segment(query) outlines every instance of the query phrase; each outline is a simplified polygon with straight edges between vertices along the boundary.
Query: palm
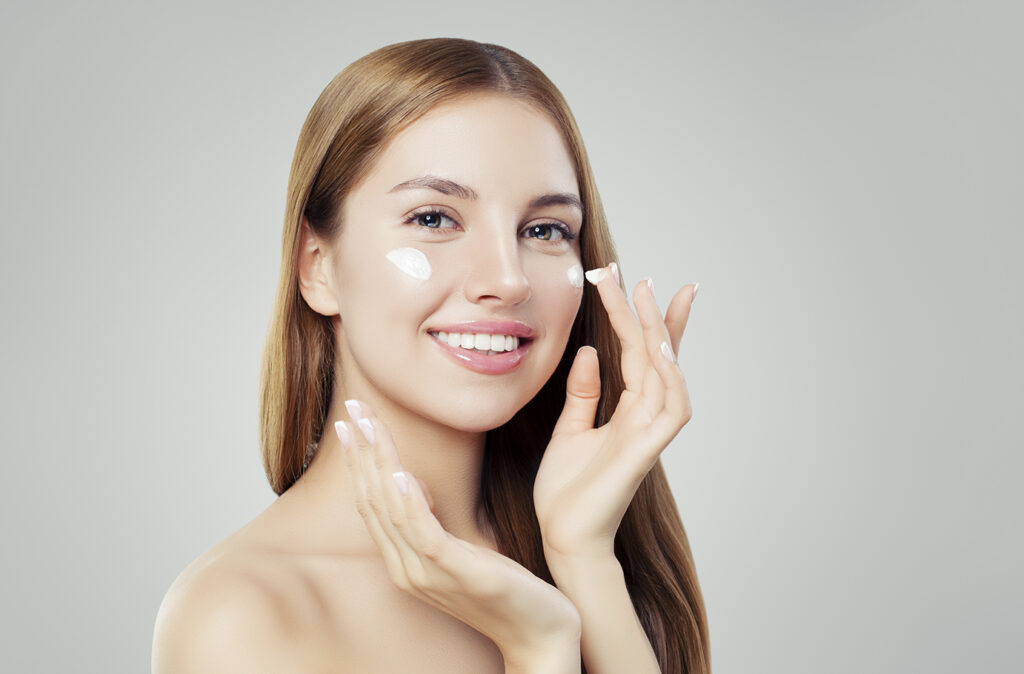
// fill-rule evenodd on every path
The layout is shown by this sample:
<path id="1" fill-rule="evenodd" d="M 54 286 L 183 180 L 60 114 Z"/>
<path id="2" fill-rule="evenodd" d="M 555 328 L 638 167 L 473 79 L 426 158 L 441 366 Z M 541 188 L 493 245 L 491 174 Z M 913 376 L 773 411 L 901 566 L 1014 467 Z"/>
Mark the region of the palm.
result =
<path id="1" fill-rule="evenodd" d="M 621 365 L 625 388 L 608 423 L 595 429 L 594 417 L 601 390 L 596 351 L 582 349 L 569 374 L 567 402 L 540 464 L 534 487 L 535 506 L 545 546 L 568 555 L 610 553 L 618 526 L 639 485 L 657 461 L 661 452 L 689 418 L 689 402 L 681 372 L 659 352 L 665 337 L 677 346 L 685 325 L 693 295 L 680 292 L 673 301 L 664 323 L 652 295 L 638 289 L 633 295 L 641 323 L 632 315 L 619 288 L 606 281 L 598 286 L 610 318 L 623 346 Z"/>

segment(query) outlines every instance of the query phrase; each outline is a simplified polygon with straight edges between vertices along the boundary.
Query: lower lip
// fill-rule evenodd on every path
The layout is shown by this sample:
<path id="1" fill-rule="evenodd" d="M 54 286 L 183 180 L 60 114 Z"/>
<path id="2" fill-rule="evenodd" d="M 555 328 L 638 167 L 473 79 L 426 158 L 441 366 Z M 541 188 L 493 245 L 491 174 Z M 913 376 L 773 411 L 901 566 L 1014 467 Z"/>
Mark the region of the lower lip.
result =
<path id="1" fill-rule="evenodd" d="M 517 349 L 509 352 L 498 353 L 490 356 L 483 352 L 453 347 L 428 334 L 428 337 L 457 363 L 473 371 L 485 374 L 502 374 L 514 370 L 520 363 L 534 341 L 521 341 Z"/>

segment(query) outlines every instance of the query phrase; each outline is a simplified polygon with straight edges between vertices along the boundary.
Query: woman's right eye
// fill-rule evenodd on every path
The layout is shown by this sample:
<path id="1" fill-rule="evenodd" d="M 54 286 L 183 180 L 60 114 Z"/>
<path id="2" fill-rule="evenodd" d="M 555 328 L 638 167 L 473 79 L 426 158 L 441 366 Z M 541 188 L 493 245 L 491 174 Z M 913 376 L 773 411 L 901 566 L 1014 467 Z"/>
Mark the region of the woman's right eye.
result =
<path id="1" fill-rule="evenodd" d="M 451 225 L 446 227 L 441 225 L 445 219 L 454 224 L 454 220 L 446 214 L 437 210 L 431 210 L 429 211 L 423 211 L 413 214 L 407 219 L 406 223 L 414 223 L 418 226 L 433 230 L 448 229 L 452 229 Z"/>

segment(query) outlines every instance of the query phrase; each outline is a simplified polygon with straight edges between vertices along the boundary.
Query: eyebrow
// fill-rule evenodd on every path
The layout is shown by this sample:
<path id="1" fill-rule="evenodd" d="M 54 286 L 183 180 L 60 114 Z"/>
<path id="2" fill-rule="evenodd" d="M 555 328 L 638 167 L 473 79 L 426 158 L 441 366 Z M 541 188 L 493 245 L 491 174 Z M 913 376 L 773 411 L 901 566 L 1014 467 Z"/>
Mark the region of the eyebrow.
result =
<path id="1" fill-rule="evenodd" d="M 400 183 L 391 189 L 389 193 L 411 189 L 430 189 L 451 196 L 466 200 L 478 200 L 478 194 L 472 189 L 445 178 L 429 175 L 425 175 Z M 557 205 L 562 205 L 576 208 L 582 215 L 584 212 L 583 205 L 579 197 L 570 193 L 553 193 L 536 197 L 530 202 L 529 207 L 534 208 Z"/>

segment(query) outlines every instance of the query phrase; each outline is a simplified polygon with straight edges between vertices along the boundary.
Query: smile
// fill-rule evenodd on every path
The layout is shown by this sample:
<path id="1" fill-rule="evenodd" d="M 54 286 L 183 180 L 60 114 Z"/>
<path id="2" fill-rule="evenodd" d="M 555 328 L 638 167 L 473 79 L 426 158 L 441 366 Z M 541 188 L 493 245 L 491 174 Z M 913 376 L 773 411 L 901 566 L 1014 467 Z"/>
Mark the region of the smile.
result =
<path id="1" fill-rule="evenodd" d="M 509 372 L 519 366 L 534 340 L 513 335 L 481 333 L 461 333 L 434 331 L 427 332 L 436 344 L 458 364 L 473 371 L 485 374 L 501 374 Z"/>
<path id="2" fill-rule="evenodd" d="M 470 350 L 485 352 L 489 355 L 502 352 L 513 351 L 519 346 L 519 338 L 512 335 L 477 333 L 449 333 L 443 332 L 429 332 L 438 340 L 446 343 L 450 346 Z"/>

